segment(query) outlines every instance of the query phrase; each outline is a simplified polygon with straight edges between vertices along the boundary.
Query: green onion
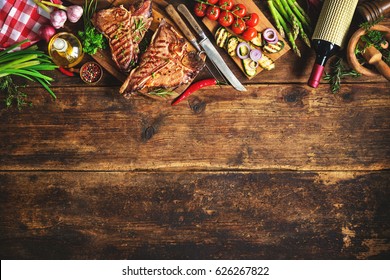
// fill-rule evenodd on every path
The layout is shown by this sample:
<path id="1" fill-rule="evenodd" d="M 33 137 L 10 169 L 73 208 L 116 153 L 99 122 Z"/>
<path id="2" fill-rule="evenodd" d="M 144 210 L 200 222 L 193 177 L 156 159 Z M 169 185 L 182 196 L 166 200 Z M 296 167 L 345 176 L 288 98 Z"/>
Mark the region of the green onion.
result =
<path id="1" fill-rule="evenodd" d="M 54 80 L 50 77 L 39 72 L 44 71 L 53 70 L 58 67 L 51 61 L 50 57 L 43 52 L 38 50 L 38 46 L 32 46 L 26 49 L 17 51 L 11 52 L 25 43 L 29 41 L 27 40 L 22 41 L 22 42 L 15 44 L 4 50 L 0 52 L 0 78 L 5 77 L 10 75 L 23 77 L 28 80 L 37 82 L 41 84 L 49 93 L 56 100 L 56 96 L 54 92 L 49 88 L 50 82 Z"/>

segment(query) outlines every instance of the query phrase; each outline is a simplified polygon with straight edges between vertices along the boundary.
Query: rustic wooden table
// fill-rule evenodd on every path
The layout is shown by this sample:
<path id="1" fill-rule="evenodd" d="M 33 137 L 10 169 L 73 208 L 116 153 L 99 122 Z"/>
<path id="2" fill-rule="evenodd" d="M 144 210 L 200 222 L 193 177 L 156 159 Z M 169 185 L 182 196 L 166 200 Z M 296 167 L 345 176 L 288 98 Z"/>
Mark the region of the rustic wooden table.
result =
<path id="1" fill-rule="evenodd" d="M 54 90 L 59 97 L 55 103 L 42 88 L 34 84 L 25 89 L 34 105 L 21 110 L 0 108 L 0 255 L 2 259 L 325 259 L 381 259 L 390 257 L 390 187 L 390 85 L 384 78 L 363 78 L 346 80 L 339 94 L 331 95 L 328 84 L 321 84 L 317 90 L 305 86 L 313 61 L 313 51 L 302 47 L 303 58 L 299 59 L 291 51 L 277 62 L 276 70 L 263 73 L 249 82 L 224 53 L 226 61 L 248 88 L 248 92 L 238 92 L 226 86 L 201 90 L 176 107 L 171 107 L 169 102 L 160 102 L 139 97 L 128 100 L 118 94 L 119 82 L 106 72 L 99 85 L 87 86 L 77 77 L 70 78 L 55 72 Z M 209 77 L 208 72 L 202 72 L 198 79 Z M 255 1 L 264 10 L 264 1 Z"/>

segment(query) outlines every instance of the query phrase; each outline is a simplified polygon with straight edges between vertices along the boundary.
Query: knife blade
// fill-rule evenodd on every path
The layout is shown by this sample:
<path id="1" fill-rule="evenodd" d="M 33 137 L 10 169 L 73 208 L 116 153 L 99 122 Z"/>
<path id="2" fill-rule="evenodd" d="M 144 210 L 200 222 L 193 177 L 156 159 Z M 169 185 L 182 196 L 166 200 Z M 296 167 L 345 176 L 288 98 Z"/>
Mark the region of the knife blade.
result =
<path id="1" fill-rule="evenodd" d="M 168 14 L 174 22 L 180 29 L 188 40 L 195 48 L 199 53 L 201 50 L 196 38 L 178 13 L 172 4 L 169 4 L 165 9 Z"/>
<path id="2" fill-rule="evenodd" d="M 181 12 L 199 36 L 200 36 L 201 40 L 199 44 L 203 49 L 209 58 L 209 59 L 213 61 L 215 66 L 220 70 L 225 77 L 231 84 L 234 88 L 240 91 L 246 91 L 246 89 L 237 78 L 229 68 L 226 63 L 203 31 L 202 29 L 186 6 L 183 4 L 179 4 L 177 8 L 179 12 Z"/>
<path id="3" fill-rule="evenodd" d="M 165 10 L 174 22 L 177 25 L 184 35 L 197 51 L 199 56 L 202 52 L 204 55 L 204 53 L 201 48 L 197 41 L 197 39 L 193 34 L 176 10 L 174 6 L 170 3 L 169 5 L 165 7 Z M 208 66 L 205 62 L 205 66 L 209 72 L 214 78 L 218 80 L 218 79 L 211 69 Z M 216 68 L 219 74 L 218 77 L 222 77 L 223 80 L 227 83 L 227 82 L 224 77 L 220 72 L 218 68 Z"/>

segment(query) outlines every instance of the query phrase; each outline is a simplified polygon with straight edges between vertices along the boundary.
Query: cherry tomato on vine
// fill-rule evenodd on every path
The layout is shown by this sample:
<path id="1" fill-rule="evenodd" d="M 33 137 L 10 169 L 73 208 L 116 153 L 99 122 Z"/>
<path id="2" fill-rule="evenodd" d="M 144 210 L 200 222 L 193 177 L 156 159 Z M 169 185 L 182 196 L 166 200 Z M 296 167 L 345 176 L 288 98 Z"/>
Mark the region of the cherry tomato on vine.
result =
<path id="1" fill-rule="evenodd" d="M 243 39 L 247 41 L 249 41 L 256 37 L 258 32 L 257 31 L 254 27 L 248 27 L 242 34 Z"/>
<path id="2" fill-rule="evenodd" d="M 247 26 L 251 27 L 255 27 L 259 22 L 259 18 L 258 14 L 254 13 L 250 13 L 249 15 L 245 16 L 244 20 L 245 20 Z"/>
<path id="3" fill-rule="evenodd" d="M 219 24 L 225 27 L 231 26 L 234 20 L 234 17 L 232 13 L 224 10 L 224 11 L 221 12 L 219 17 L 218 20 Z"/>
<path id="4" fill-rule="evenodd" d="M 236 18 L 233 22 L 231 26 L 232 31 L 236 34 L 240 34 L 243 33 L 246 27 L 244 20 L 243 20 L 240 18 Z"/>
<path id="5" fill-rule="evenodd" d="M 217 0 L 207 0 L 206 2 L 210 4 L 214 5 L 219 1 Z"/>
<path id="6" fill-rule="evenodd" d="M 206 14 L 207 5 L 203 3 L 196 3 L 195 6 L 194 11 L 196 16 L 200 17 L 204 17 Z"/>
<path id="7" fill-rule="evenodd" d="M 245 5 L 241 4 L 237 4 L 233 6 L 232 10 L 231 10 L 233 14 L 239 17 L 243 18 L 246 14 L 247 9 Z"/>
<path id="8" fill-rule="evenodd" d="M 218 4 L 221 8 L 222 9 L 226 10 L 230 10 L 232 9 L 234 5 L 233 0 L 219 0 L 218 3 Z"/>
<path id="9" fill-rule="evenodd" d="M 209 6 L 206 11 L 206 15 L 210 20 L 214 20 L 214 21 L 218 19 L 220 15 L 220 8 L 215 6 Z"/>

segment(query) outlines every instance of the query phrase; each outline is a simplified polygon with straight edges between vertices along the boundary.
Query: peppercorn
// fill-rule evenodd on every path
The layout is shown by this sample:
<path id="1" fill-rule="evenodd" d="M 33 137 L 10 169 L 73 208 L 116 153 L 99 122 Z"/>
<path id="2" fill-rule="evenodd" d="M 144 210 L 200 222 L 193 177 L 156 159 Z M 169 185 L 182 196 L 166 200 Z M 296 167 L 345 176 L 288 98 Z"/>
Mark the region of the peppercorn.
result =
<path id="1" fill-rule="evenodd" d="M 95 83 L 99 81 L 102 76 L 102 70 L 99 64 L 98 64 L 94 62 L 88 62 L 82 66 L 80 70 L 80 76 L 83 81 L 87 83 Z"/>

